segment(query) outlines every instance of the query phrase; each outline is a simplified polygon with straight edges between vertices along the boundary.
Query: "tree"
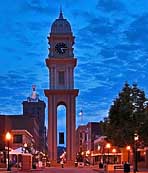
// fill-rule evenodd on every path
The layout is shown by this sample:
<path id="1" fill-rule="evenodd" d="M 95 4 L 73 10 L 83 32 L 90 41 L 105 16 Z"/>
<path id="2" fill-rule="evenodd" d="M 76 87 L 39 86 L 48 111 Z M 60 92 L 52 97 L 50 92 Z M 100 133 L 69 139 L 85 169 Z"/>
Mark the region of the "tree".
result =
<path id="1" fill-rule="evenodd" d="M 146 111 L 146 106 L 145 108 L 144 104 L 146 101 L 146 99 L 144 91 L 140 90 L 137 86 L 138 85 L 134 84 L 131 86 L 127 83 L 126 82 L 122 90 L 111 106 L 109 111 L 109 115 L 107 119 L 104 123 L 105 135 L 107 135 L 110 140 L 111 140 L 113 144 L 120 146 L 124 146 L 129 145 L 133 146 L 134 142 L 134 134 L 136 133 L 142 138 L 143 139 L 141 140 L 146 142 L 146 134 L 148 127 L 148 111 Z"/>

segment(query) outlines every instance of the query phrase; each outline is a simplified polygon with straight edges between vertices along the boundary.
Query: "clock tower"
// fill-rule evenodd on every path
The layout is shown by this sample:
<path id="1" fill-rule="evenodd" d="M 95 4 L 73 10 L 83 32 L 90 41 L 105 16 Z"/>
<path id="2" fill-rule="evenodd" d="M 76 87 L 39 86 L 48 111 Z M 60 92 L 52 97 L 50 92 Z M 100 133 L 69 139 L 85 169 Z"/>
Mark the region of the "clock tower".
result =
<path id="1" fill-rule="evenodd" d="M 74 164 L 76 156 L 75 148 L 76 144 L 75 144 L 76 116 L 76 97 L 78 94 L 78 89 L 74 89 L 74 69 L 78 60 L 74 56 L 73 49 L 74 41 L 74 37 L 71 28 L 70 24 L 63 16 L 62 10 L 60 11 L 59 18 L 54 21 L 51 27 L 51 31 L 48 37 L 49 50 L 49 54 L 46 60 L 46 64 L 49 70 L 49 89 L 44 90 L 45 94 L 48 99 L 48 151 L 49 159 L 52 165 L 57 164 L 57 107 L 60 105 L 64 105 L 66 109 L 66 154 L 67 164 Z"/>

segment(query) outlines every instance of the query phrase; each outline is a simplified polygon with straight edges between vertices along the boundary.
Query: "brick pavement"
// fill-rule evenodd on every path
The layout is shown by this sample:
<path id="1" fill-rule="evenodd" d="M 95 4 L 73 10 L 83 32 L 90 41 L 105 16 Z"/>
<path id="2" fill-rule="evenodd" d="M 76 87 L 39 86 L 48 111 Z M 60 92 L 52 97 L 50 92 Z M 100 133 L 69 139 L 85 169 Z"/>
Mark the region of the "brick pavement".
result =
<path id="1" fill-rule="evenodd" d="M 47 168 L 41 168 L 29 170 L 23 170 L 25 171 L 21 170 L 13 169 L 13 167 L 11 171 L 7 171 L 6 169 L 1 169 L 0 167 L 0 173 L 42 173 L 47 172 L 51 169 L 49 167 Z M 94 165 L 96 166 L 92 166 L 87 169 L 89 169 L 95 171 L 93 172 L 104 173 L 123 173 L 123 170 L 104 171 L 103 169 L 99 169 L 98 166 L 99 165 Z M 137 173 L 148 173 L 148 169 L 139 169 Z M 133 171 L 131 168 L 131 173 L 133 173 Z M 82 168 L 81 168 L 79 169 L 84 169 Z"/>

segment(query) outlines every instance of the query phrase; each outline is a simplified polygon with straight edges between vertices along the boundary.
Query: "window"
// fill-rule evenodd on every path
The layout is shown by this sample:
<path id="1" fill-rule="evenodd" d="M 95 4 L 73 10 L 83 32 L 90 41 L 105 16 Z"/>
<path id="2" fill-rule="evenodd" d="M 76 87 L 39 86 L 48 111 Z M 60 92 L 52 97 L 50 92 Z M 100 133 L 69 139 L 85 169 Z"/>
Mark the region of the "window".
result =
<path id="1" fill-rule="evenodd" d="M 14 135 L 13 138 L 13 143 L 22 143 L 22 135 Z"/>
<path id="2" fill-rule="evenodd" d="M 59 74 L 59 84 L 62 85 L 64 84 L 64 71 L 60 71 Z"/>
<path id="3" fill-rule="evenodd" d="M 80 133 L 80 138 L 82 138 L 82 133 Z"/>
<path id="4" fill-rule="evenodd" d="M 87 141 L 87 133 L 85 133 L 85 141 Z"/>

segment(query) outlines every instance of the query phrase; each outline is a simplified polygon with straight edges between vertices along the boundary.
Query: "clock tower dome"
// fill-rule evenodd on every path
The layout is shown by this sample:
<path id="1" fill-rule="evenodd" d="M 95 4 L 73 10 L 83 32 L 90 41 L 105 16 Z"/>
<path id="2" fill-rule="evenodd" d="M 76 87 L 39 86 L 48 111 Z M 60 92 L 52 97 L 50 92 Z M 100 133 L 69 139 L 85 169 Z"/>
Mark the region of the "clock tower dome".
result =
<path id="1" fill-rule="evenodd" d="M 59 18 L 54 21 L 51 27 L 51 32 L 49 37 L 48 38 L 48 42 L 50 46 L 49 51 L 49 57 L 72 57 L 74 56 L 73 52 L 73 48 L 72 47 L 74 43 L 74 38 L 72 33 L 70 23 L 66 20 L 68 19 L 64 19 L 62 11 L 60 11 Z"/>
<path id="2" fill-rule="evenodd" d="M 48 99 L 48 153 L 51 164 L 56 164 L 57 160 L 57 107 L 60 105 L 64 105 L 66 109 L 66 152 L 67 164 L 74 164 L 76 156 L 75 143 L 75 134 L 76 126 L 75 117 L 76 97 L 78 94 L 78 89 L 74 89 L 74 69 L 78 60 L 74 56 L 73 49 L 74 41 L 74 37 L 72 32 L 70 23 L 63 17 L 62 11 L 60 11 L 59 17 L 53 23 L 51 27 L 51 31 L 48 37 L 49 51 L 48 57 L 46 60 L 46 64 L 49 70 L 49 88 L 44 91 L 46 96 Z"/>

